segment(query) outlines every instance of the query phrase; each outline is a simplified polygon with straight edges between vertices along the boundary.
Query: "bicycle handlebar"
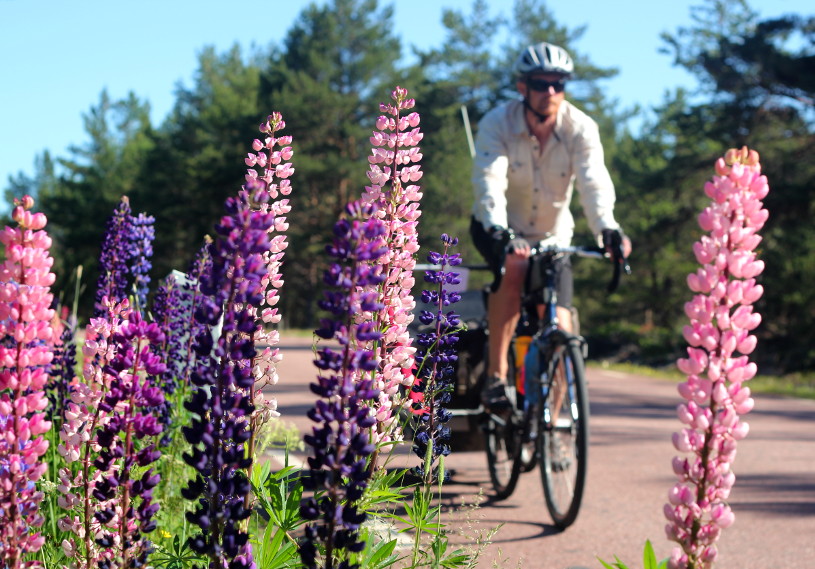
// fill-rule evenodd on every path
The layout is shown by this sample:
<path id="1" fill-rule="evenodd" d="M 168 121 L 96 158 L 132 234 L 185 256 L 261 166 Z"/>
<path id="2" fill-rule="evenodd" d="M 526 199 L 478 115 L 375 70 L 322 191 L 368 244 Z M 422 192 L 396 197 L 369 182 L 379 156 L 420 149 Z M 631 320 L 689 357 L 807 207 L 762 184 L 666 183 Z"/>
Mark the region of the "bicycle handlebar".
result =
<path id="1" fill-rule="evenodd" d="M 573 254 L 580 257 L 587 258 L 610 258 L 614 264 L 612 278 L 607 286 L 607 292 L 612 293 L 618 288 L 623 270 L 627 275 L 631 275 L 631 269 L 629 264 L 623 253 L 621 245 L 615 245 L 610 255 L 604 248 L 597 246 L 576 246 L 562 247 L 552 246 L 536 248 L 532 248 L 532 255 L 546 253 L 556 256 L 562 254 Z"/>
<path id="2" fill-rule="evenodd" d="M 631 268 L 623 253 L 621 246 L 616 246 L 612 256 L 603 248 L 598 246 L 571 246 L 567 247 L 547 246 L 532 248 L 532 255 L 547 253 L 552 255 L 567 254 L 573 254 L 580 257 L 601 259 L 605 258 L 616 259 L 613 269 L 613 275 L 607 287 L 609 293 L 613 292 L 618 288 L 622 273 L 631 275 Z M 488 264 L 463 264 L 459 267 L 471 270 L 492 270 Z M 426 264 L 417 264 L 414 270 L 440 270 L 441 266 Z M 493 290 L 497 289 L 502 275 L 498 274 L 493 285 Z"/>

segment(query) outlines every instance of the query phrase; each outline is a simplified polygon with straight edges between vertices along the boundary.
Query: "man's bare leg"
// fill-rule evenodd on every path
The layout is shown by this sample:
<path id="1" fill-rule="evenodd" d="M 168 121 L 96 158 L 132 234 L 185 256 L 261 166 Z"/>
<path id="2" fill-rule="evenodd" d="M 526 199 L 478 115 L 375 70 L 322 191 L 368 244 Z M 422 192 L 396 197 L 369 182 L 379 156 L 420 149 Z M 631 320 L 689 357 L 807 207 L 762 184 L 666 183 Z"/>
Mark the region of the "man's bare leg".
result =
<path id="1" fill-rule="evenodd" d="M 566 383 L 565 371 L 563 367 L 563 360 L 561 359 L 560 364 L 554 372 L 554 376 L 552 380 L 550 395 L 550 403 L 549 407 L 552 414 L 552 424 L 556 424 L 566 391 L 565 387 Z M 572 316 L 571 310 L 565 307 L 557 306 L 556 308 L 559 327 L 565 331 L 571 333 L 573 329 Z"/>
<path id="2" fill-rule="evenodd" d="M 489 379 L 495 377 L 507 382 L 508 369 L 507 354 L 511 340 L 520 316 L 521 293 L 528 261 L 524 256 L 509 254 L 506 259 L 505 270 L 499 289 L 490 295 L 488 302 L 489 349 L 487 374 Z"/>

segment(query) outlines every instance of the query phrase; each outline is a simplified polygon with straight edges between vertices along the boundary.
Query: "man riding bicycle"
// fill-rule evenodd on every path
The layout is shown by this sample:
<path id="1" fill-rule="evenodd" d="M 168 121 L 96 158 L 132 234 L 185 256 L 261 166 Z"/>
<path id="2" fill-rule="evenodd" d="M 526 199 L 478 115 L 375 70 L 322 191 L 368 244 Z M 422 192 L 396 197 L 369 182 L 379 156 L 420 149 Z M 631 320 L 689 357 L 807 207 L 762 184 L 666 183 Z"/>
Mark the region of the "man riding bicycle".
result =
<path id="1" fill-rule="evenodd" d="M 574 70 L 572 58 L 563 48 L 545 42 L 527 46 L 515 63 L 516 87 L 522 98 L 504 103 L 488 112 L 479 123 L 473 172 L 474 200 L 471 234 L 475 245 L 497 276 L 502 274 L 499 286 L 491 292 L 488 302 L 489 345 L 487 379 L 482 396 L 483 405 L 494 412 L 509 409 L 507 352 L 520 315 L 522 289 L 532 244 L 569 246 L 575 224 L 569 208 L 575 183 L 590 228 L 610 253 L 621 250 L 627 258 L 631 247 L 614 218 L 615 190 L 606 166 L 597 123 L 565 99 L 565 87 Z M 558 320 L 563 330 L 572 331 L 571 306 L 573 290 L 571 266 L 568 257 L 558 260 L 557 273 Z"/>

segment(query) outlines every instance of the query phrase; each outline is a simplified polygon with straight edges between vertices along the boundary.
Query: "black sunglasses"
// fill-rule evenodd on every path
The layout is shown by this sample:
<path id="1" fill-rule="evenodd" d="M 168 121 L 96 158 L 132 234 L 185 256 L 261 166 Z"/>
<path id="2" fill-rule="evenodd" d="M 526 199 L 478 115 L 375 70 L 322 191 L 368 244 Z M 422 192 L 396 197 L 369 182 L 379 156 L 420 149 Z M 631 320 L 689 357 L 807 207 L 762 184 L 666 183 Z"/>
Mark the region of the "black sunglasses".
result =
<path id="1" fill-rule="evenodd" d="M 560 79 L 553 81 L 542 79 L 529 78 L 525 81 L 528 88 L 534 91 L 541 92 L 548 91 L 550 87 L 553 88 L 555 93 L 560 93 L 565 90 L 566 80 L 564 79 Z"/>

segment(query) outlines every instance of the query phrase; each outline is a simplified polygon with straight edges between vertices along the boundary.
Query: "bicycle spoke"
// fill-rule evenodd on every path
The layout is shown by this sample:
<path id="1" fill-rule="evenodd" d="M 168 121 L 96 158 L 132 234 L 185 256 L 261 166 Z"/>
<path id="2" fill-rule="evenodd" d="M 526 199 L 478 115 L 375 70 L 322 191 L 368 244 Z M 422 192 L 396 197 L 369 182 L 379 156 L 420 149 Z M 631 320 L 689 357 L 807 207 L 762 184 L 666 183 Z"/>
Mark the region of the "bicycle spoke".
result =
<path id="1" fill-rule="evenodd" d="M 498 499 L 508 498 L 514 490 L 520 473 L 520 430 L 513 415 L 502 417 L 495 415 L 488 415 L 484 428 L 485 432 L 488 466 L 491 481 Z"/>
<path id="2" fill-rule="evenodd" d="M 566 345 L 563 350 L 556 352 L 553 364 L 560 371 L 555 375 L 554 386 L 548 403 L 557 405 L 550 410 L 551 423 L 544 425 L 539 447 L 541 466 L 541 477 L 548 509 L 556 526 L 562 529 L 572 524 L 576 519 L 582 497 L 585 479 L 588 444 L 588 404 L 582 359 L 582 355 L 576 346 Z"/>

